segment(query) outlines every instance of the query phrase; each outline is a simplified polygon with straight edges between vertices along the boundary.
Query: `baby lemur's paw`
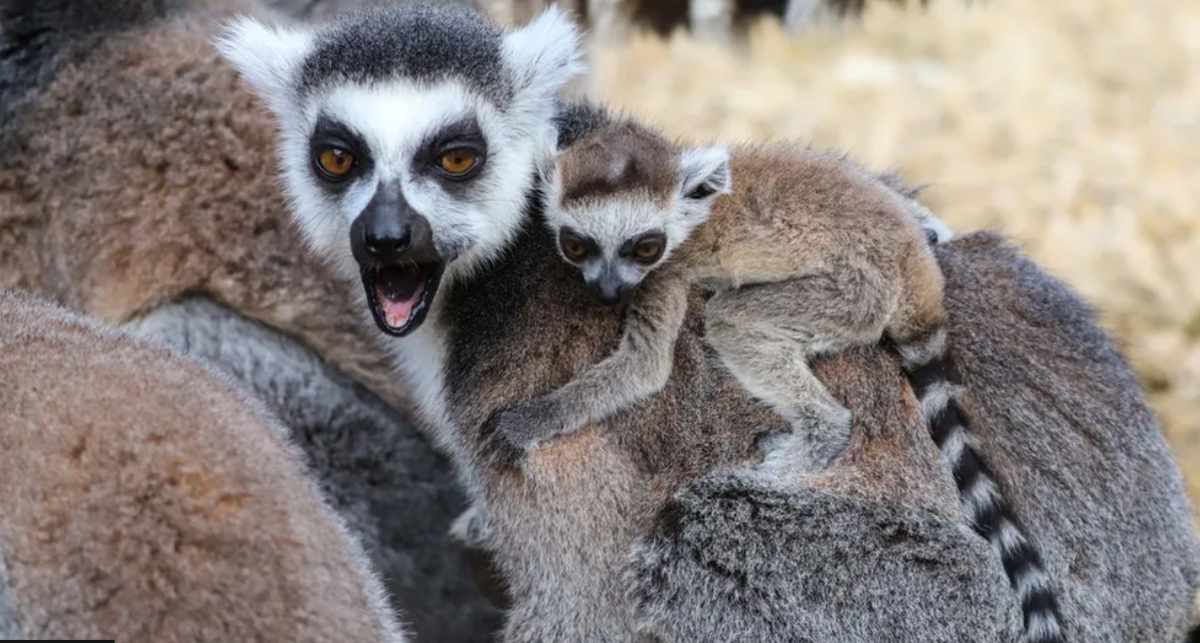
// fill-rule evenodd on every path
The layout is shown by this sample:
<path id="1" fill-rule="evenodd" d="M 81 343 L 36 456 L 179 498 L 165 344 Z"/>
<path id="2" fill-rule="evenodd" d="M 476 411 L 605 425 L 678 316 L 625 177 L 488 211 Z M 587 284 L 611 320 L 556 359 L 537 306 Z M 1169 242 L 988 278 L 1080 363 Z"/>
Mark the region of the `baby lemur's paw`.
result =
<path id="1" fill-rule="evenodd" d="M 543 444 L 561 433 L 563 429 L 552 404 L 539 400 L 527 400 L 502 409 L 493 414 L 485 424 L 483 431 L 485 436 L 484 451 L 503 462 L 513 466 L 519 466 L 527 456 Z"/>
<path id="2" fill-rule="evenodd" d="M 453 521 L 449 531 L 451 538 L 469 549 L 490 550 L 491 530 L 486 513 L 478 503 L 472 505 Z"/>

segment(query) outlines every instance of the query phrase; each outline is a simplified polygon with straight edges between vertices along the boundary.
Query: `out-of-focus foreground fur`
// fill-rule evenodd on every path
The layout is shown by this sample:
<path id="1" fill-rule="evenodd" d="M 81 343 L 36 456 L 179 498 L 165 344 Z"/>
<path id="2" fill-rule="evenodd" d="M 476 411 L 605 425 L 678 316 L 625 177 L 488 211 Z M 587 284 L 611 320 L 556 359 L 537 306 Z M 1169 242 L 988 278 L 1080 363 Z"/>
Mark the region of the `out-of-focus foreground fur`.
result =
<path id="1" fill-rule="evenodd" d="M 36 639 L 102 639 L 180 642 L 257 641 L 404 641 L 380 584 L 353 536 L 323 500 L 282 427 L 254 400 L 206 369 L 167 350 L 77 316 L 28 296 L 0 292 L 0 549 L 5 582 L 0 588 L 0 635 Z"/>

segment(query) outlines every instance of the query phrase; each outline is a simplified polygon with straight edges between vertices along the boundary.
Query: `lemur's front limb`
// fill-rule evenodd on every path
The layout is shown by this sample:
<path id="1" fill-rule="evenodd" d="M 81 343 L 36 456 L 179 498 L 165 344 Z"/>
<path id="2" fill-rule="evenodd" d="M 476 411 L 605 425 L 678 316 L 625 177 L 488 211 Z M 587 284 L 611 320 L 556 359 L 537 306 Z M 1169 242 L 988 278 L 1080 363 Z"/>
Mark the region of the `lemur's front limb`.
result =
<path id="1" fill-rule="evenodd" d="M 687 310 L 688 282 L 673 275 L 651 275 L 643 285 L 626 315 L 625 327 L 619 347 L 608 357 L 583 371 L 574 379 L 551 393 L 514 404 L 496 413 L 485 429 L 492 447 L 514 460 L 519 460 L 543 443 L 556 437 L 572 433 L 631 407 L 662 390 L 670 377 L 674 360 L 674 347 Z"/>

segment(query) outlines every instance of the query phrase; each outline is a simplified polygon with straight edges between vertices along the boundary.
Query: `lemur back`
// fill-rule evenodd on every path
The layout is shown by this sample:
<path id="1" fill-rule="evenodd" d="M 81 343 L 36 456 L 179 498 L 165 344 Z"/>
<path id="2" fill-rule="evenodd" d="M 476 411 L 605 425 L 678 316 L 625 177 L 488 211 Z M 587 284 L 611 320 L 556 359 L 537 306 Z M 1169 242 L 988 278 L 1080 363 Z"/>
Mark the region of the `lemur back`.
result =
<path id="1" fill-rule="evenodd" d="M 631 301 L 621 344 L 613 354 L 556 391 L 509 408 L 493 419 L 496 445 L 519 457 L 549 438 L 571 432 L 634 405 L 663 389 L 670 375 L 675 341 L 683 320 L 688 289 L 700 283 L 715 291 L 708 303 L 706 339 L 745 388 L 792 423 L 793 433 L 767 461 L 819 472 L 839 456 L 849 441 L 851 417 L 807 368 L 809 358 L 888 338 L 902 357 L 903 368 L 921 402 L 933 438 L 950 467 L 974 528 L 996 548 L 1022 604 L 1030 643 L 1062 641 L 1056 598 L 1039 556 L 1018 527 L 969 434 L 948 352 L 941 271 L 927 242 L 920 210 L 883 180 L 842 156 L 786 143 L 682 149 L 661 134 L 632 121 L 614 121 L 563 151 L 548 174 L 547 219 L 565 260 L 577 266 L 603 303 Z"/>

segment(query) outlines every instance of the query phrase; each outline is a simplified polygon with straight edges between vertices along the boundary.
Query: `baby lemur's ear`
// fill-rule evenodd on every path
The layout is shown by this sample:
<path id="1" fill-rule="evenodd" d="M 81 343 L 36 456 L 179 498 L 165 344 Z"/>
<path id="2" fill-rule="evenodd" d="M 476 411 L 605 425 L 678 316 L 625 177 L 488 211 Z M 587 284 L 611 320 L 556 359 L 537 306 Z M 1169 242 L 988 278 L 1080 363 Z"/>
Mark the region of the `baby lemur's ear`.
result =
<path id="1" fill-rule="evenodd" d="M 700 201 L 708 199 L 719 194 L 727 194 L 732 192 L 732 175 L 730 167 L 730 155 L 727 146 L 713 146 L 685 149 L 682 154 L 681 161 L 683 179 L 682 192 L 685 199 Z"/>

